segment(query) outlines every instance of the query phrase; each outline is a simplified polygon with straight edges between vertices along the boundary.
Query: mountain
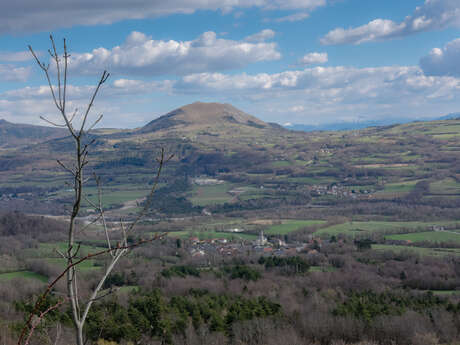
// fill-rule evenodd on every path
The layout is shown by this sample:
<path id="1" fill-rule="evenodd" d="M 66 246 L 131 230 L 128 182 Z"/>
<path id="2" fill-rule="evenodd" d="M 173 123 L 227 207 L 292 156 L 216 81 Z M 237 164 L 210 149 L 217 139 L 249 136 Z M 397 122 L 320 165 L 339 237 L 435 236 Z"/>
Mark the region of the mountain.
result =
<path id="1" fill-rule="evenodd" d="M 355 130 L 373 127 L 386 126 L 416 122 L 440 121 L 443 120 L 452 120 L 460 118 L 460 113 L 451 113 L 440 117 L 424 118 L 425 119 L 398 118 L 397 120 L 393 118 L 387 119 L 384 118 L 379 120 L 367 121 L 359 121 L 349 122 L 343 121 L 316 125 L 298 124 L 285 124 L 284 127 L 291 130 L 308 132 L 317 131 L 338 131 Z"/>
<path id="2" fill-rule="evenodd" d="M 195 103 L 183 106 L 168 113 L 150 122 L 146 125 L 138 130 L 137 133 L 147 133 L 163 131 L 193 132 L 207 130 L 216 131 L 220 131 L 226 128 L 237 128 L 246 127 L 249 129 L 266 129 L 275 128 L 275 126 L 264 122 L 253 116 L 249 115 L 229 104 L 213 103 L 195 102 Z"/>
<path id="3" fill-rule="evenodd" d="M 41 143 L 53 139 L 61 138 L 66 136 L 67 132 L 65 129 L 23 124 L 14 124 L 0 118 L 0 148 L 9 148 Z"/>
<path id="4" fill-rule="evenodd" d="M 460 113 L 456 112 L 458 113 L 451 113 L 444 116 L 438 118 L 437 120 L 448 120 L 459 119 L 460 117 Z"/>

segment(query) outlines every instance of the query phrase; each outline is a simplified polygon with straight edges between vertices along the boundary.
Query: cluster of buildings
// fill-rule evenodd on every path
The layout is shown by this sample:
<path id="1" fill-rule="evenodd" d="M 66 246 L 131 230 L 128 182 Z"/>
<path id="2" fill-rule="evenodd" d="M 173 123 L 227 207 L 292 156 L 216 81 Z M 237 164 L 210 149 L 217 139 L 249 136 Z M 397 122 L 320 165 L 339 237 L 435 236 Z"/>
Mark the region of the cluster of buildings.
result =
<path id="1" fill-rule="evenodd" d="M 313 185 L 311 188 L 312 195 L 315 196 L 331 195 L 340 198 L 347 198 L 356 199 L 359 197 L 366 196 L 370 197 L 373 192 L 374 191 L 365 189 L 359 191 L 355 190 L 351 190 L 347 187 L 339 185 L 334 184 L 332 185 Z"/>
<path id="2" fill-rule="evenodd" d="M 202 240 L 196 237 L 190 238 L 189 252 L 192 257 L 199 258 L 209 256 L 220 256 L 229 257 L 241 255 L 249 255 L 253 254 L 262 255 L 268 255 L 289 256 L 298 254 L 300 252 L 308 251 L 310 245 L 316 241 L 316 243 L 321 243 L 321 239 L 312 239 L 306 243 L 302 243 L 288 244 L 284 241 L 278 238 L 274 238 L 269 240 L 265 236 L 262 230 L 254 241 L 242 241 L 244 240 L 231 241 L 223 238 L 219 238 Z"/>

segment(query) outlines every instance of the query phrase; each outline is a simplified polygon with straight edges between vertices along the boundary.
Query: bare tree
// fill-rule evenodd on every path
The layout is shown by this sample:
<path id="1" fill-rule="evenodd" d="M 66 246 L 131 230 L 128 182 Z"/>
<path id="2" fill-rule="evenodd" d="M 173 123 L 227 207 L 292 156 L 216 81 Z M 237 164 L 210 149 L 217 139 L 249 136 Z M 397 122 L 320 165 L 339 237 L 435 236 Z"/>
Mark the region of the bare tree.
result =
<path id="1" fill-rule="evenodd" d="M 35 312 L 38 312 L 41 302 L 50 293 L 52 288 L 61 278 L 66 279 L 67 296 L 65 300 L 70 302 L 73 322 L 76 332 L 76 345 L 84 345 L 83 329 L 90 310 L 94 302 L 102 297 L 101 292 L 107 278 L 121 258 L 128 253 L 130 249 L 147 241 L 145 239 L 134 244 L 128 245 L 127 237 L 131 233 L 150 207 L 150 202 L 155 191 L 164 165 L 172 156 L 166 158 L 164 148 L 157 159 L 158 166 L 153 184 L 144 206 L 132 223 L 126 224 L 120 219 L 119 230 L 122 239 L 116 243 L 110 238 L 114 230 L 108 230 L 103 208 L 101 183 L 99 177 L 94 176 L 98 189 L 98 202 L 93 202 L 85 196 L 84 187 L 88 180 L 85 173 L 85 168 L 88 164 L 88 157 L 89 149 L 95 140 L 89 141 L 88 134 L 102 118 L 102 113 L 91 123 L 89 115 L 99 91 L 110 75 L 107 71 L 103 72 L 92 94 L 85 110 L 79 114 L 76 108 L 69 116 L 66 108 L 67 92 L 67 77 L 69 58 L 66 42 L 64 38 L 62 58 L 58 53 L 53 38 L 50 34 L 51 47 L 48 51 L 55 69 L 57 86 L 52 84 L 50 73 L 50 65 L 41 61 L 30 45 L 29 50 L 44 73 L 46 77 L 51 93 L 52 99 L 64 123 L 60 124 L 41 117 L 45 121 L 54 126 L 66 128 L 75 144 L 75 150 L 72 156 L 73 164 L 69 165 L 57 160 L 59 165 L 72 176 L 72 184 L 74 196 L 72 209 L 69 220 L 67 246 L 65 253 L 58 252 L 66 262 L 66 269 L 50 284 L 45 292 L 38 300 L 35 306 Z M 82 258 L 78 256 L 79 246 L 76 242 L 77 225 L 76 221 L 79 214 L 83 199 L 94 208 L 98 215 L 91 224 L 98 222 L 102 225 L 108 249 L 97 253 L 89 254 Z M 96 286 L 91 292 L 89 299 L 83 300 L 79 294 L 77 276 L 77 265 L 90 258 L 104 254 L 108 256 L 108 262 Z M 19 345 L 28 344 L 32 332 L 36 327 L 31 321 L 34 315 L 31 315 L 28 323 L 18 342 Z M 80 118 L 80 125 L 74 125 L 76 118 Z M 38 316 L 40 320 L 47 313 L 43 313 Z M 150 240 L 154 240 L 162 236 L 157 236 Z M 64 302 L 60 301 L 59 305 Z"/>

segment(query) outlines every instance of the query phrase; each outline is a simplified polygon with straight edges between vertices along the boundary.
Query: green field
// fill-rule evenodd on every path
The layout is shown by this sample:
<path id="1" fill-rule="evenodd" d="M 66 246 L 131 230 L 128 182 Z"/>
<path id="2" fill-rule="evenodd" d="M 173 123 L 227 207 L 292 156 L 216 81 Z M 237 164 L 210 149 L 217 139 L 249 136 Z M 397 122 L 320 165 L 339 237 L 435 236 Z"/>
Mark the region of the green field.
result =
<path id="1" fill-rule="evenodd" d="M 401 245 L 391 245 L 375 244 L 377 245 L 372 245 L 372 249 L 380 251 L 392 251 L 396 252 L 409 251 L 414 253 L 425 256 L 439 256 L 456 255 L 460 255 L 460 249 L 446 248 L 430 248 L 412 247 Z"/>
<path id="2" fill-rule="evenodd" d="M 56 251 L 56 249 L 63 253 L 67 250 L 67 244 L 64 242 L 59 242 L 55 243 L 40 243 L 38 248 L 25 249 L 25 253 L 27 257 L 39 257 L 43 258 L 50 257 L 55 257 L 59 254 Z M 89 253 L 93 253 L 108 249 L 104 247 L 86 245 L 80 245 L 79 256 L 84 256 Z"/>
<path id="3" fill-rule="evenodd" d="M 205 206 L 224 203 L 232 201 L 233 196 L 227 192 L 232 189 L 232 185 L 228 183 L 223 183 L 223 184 L 196 186 L 194 188 L 192 196 L 190 197 L 190 201 L 197 206 Z"/>
<path id="4" fill-rule="evenodd" d="M 445 295 L 443 296 L 455 295 L 460 294 L 460 291 L 456 290 L 428 290 L 431 291 L 433 294 L 438 295 Z"/>
<path id="5" fill-rule="evenodd" d="M 291 232 L 296 231 L 304 227 L 322 224 L 326 221 L 318 220 L 283 220 L 281 224 L 273 225 L 266 229 L 264 233 L 268 235 L 280 235 L 287 234 Z"/>
<path id="6" fill-rule="evenodd" d="M 292 163 L 288 161 L 273 161 L 275 162 L 271 162 L 271 165 L 276 168 L 279 167 L 288 167 L 292 165 Z"/>
<path id="7" fill-rule="evenodd" d="M 378 192 L 379 193 L 405 193 L 410 192 L 418 181 L 405 181 L 407 182 L 391 183 L 385 184 L 384 188 L 383 190 Z"/>
<path id="8" fill-rule="evenodd" d="M 88 259 L 79 264 L 78 263 L 77 270 L 84 272 L 99 269 L 99 267 L 95 265 L 96 261 L 92 259 Z M 46 258 L 42 259 L 36 259 L 50 264 L 59 266 L 64 269 L 66 266 L 66 262 L 64 259 L 60 258 Z"/>
<path id="9" fill-rule="evenodd" d="M 149 191 L 147 187 L 145 190 L 123 190 L 107 191 L 102 195 L 102 199 L 103 203 L 106 207 L 111 207 L 122 204 L 125 202 L 142 198 L 149 194 Z M 97 204 L 98 200 L 97 191 L 89 194 L 88 199 L 92 202 Z"/>
<path id="10" fill-rule="evenodd" d="M 460 233 L 448 232 L 439 232 L 432 231 L 428 232 L 423 232 L 404 234 L 398 234 L 394 235 L 386 236 L 386 240 L 387 239 L 416 242 L 424 241 L 435 242 L 460 242 Z"/>
<path id="11" fill-rule="evenodd" d="M 257 238 L 257 235 L 242 233 L 219 232 L 213 231 L 194 231 L 182 231 L 168 232 L 168 237 L 175 237 L 184 239 L 192 236 L 196 236 L 201 240 L 209 239 L 224 238 L 230 240 L 234 239 L 253 240 Z"/>
<path id="12" fill-rule="evenodd" d="M 388 232 L 407 229 L 410 230 L 430 230 L 431 227 L 435 225 L 449 225 L 456 224 L 453 222 L 399 222 L 377 221 L 369 221 L 367 222 L 359 221 L 350 222 L 339 224 L 318 230 L 315 234 L 318 235 L 325 235 L 323 234 L 334 235 L 343 234 L 353 236 L 369 232 Z"/>
<path id="13" fill-rule="evenodd" d="M 48 278 L 47 277 L 34 272 L 28 271 L 15 271 L 17 272 L 4 273 L 0 274 L 0 281 L 11 280 L 11 279 L 20 278 L 31 279 L 38 280 L 42 282 L 47 282 Z"/>
<path id="14" fill-rule="evenodd" d="M 460 183 L 456 182 L 453 178 L 448 178 L 443 180 L 434 182 L 430 184 L 430 192 L 434 194 L 451 195 L 455 195 L 460 194 Z"/>

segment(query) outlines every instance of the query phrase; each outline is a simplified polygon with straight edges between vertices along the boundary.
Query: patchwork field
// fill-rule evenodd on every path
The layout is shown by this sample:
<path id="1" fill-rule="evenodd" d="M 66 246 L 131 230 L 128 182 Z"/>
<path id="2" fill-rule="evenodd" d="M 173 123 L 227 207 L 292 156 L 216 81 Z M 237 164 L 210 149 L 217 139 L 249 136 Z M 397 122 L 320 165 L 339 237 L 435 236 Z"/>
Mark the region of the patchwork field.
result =
<path id="1" fill-rule="evenodd" d="M 221 183 L 223 184 L 210 185 L 198 186 L 194 186 L 193 192 L 191 197 L 189 198 L 192 203 L 197 206 L 206 206 L 215 204 L 219 204 L 229 202 L 234 198 L 229 192 L 233 187 L 233 185 L 228 183 Z"/>
<path id="2" fill-rule="evenodd" d="M 424 230 L 429 230 L 434 226 L 446 226 L 448 225 L 455 226 L 457 222 L 440 221 L 442 222 L 398 222 L 376 221 L 363 222 L 361 221 L 354 221 L 350 222 L 339 224 L 318 230 L 315 234 L 318 235 L 334 235 L 345 234 L 353 237 L 357 235 L 372 232 L 383 232 L 381 233 L 399 231 L 402 233 L 406 230 L 412 231 L 417 230 L 423 231 Z"/>
<path id="3" fill-rule="evenodd" d="M 316 225 L 324 224 L 326 221 L 318 220 L 282 220 L 281 224 L 269 226 L 264 232 L 267 235 L 280 235 L 287 234 L 291 232 L 296 231 L 302 228 L 311 226 Z"/>
<path id="4" fill-rule="evenodd" d="M 431 231 L 429 232 L 422 232 L 406 234 L 399 234 L 386 236 L 386 239 L 399 240 L 403 241 L 418 242 L 426 241 L 431 242 L 455 242 L 460 243 L 460 233 L 443 231 Z"/>
<path id="5" fill-rule="evenodd" d="M 17 272 L 4 273 L 0 274 L 0 281 L 11 280 L 11 279 L 20 278 L 31 279 L 40 281 L 46 283 L 48 280 L 48 278 L 44 276 L 34 272 L 28 271 L 15 271 Z"/>
<path id="6" fill-rule="evenodd" d="M 372 246 L 373 250 L 384 251 L 391 251 L 400 253 L 403 252 L 410 252 L 418 254 L 424 256 L 445 256 L 452 255 L 456 256 L 460 255 L 460 249 L 448 248 L 425 248 L 400 245 L 395 245 L 377 244 Z"/>

